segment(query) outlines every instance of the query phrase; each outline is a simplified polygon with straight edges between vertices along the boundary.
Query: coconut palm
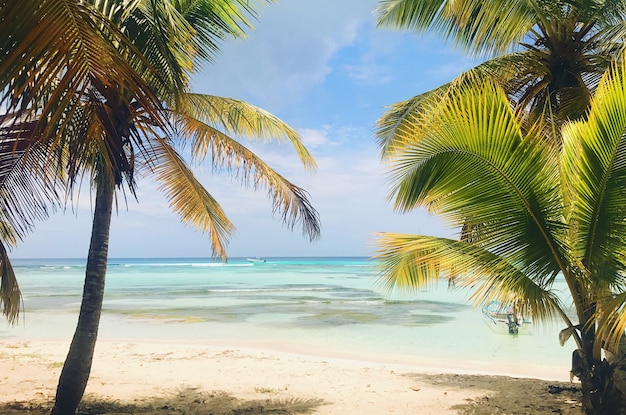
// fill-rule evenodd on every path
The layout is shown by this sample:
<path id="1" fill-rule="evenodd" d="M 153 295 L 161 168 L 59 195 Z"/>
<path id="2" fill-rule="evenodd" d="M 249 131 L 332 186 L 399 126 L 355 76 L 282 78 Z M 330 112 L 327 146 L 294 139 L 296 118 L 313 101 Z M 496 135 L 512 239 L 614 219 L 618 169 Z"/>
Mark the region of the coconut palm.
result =
<path id="1" fill-rule="evenodd" d="M 411 139 L 390 161 L 395 208 L 402 212 L 424 207 L 449 220 L 453 226 L 467 224 L 479 227 L 472 240 L 462 241 L 431 236 L 383 233 L 378 236 L 382 281 L 389 288 L 414 289 L 434 284 L 441 278 L 454 277 L 456 286 L 468 288 L 475 305 L 485 305 L 492 301 L 515 305 L 538 321 L 561 319 L 566 327 L 559 335 L 562 344 L 573 337 L 581 366 L 574 374 L 580 377 L 583 391 L 583 408 L 587 414 L 626 414 L 626 391 L 613 376 L 616 366 L 610 358 L 617 354 L 626 325 L 626 243 L 623 236 L 626 232 L 626 93 L 626 65 L 622 64 L 605 75 L 592 102 L 587 119 L 566 124 L 562 130 L 562 146 L 547 138 L 543 124 L 528 128 L 525 113 L 512 110 L 506 92 L 493 84 L 470 85 L 459 88 L 421 115 L 418 133 L 404 132 Z M 554 289 L 557 280 L 564 280 L 569 290 L 566 299 Z M 574 307 L 575 317 L 568 314 L 569 303 Z"/>
<path id="2" fill-rule="evenodd" d="M 70 192 L 86 176 L 95 193 L 94 219 L 79 320 L 59 381 L 53 414 L 73 414 L 80 400 L 88 380 L 96 341 L 104 291 L 110 222 L 118 192 L 135 194 L 137 174 L 150 175 L 161 183 L 161 188 L 181 220 L 209 234 L 214 255 L 226 258 L 225 245 L 234 228 L 215 199 L 203 188 L 177 150 L 186 144 L 195 160 L 208 159 L 214 166 L 229 170 L 245 184 L 268 189 L 274 207 L 289 228 L 301 223 L 305 234 L 312 238 L 319 236 L 319 220 L 304 191 L 280 175 L 242 144 L 241 139 L 289 141 L 306 167 L 313 170 L 315 164 L 296 132 L 276 117 L 254 106 L 238 100 L 190 93 L 189 77 L 200 62 L 210 60 L 223 38 L 244 36 L 243 28 L 250 25 L 247 17 L 255 13 L 246 0 L 175 0 L 167 1 L 139 0 L 99 1 L 62 0 L 58 2 L 43 1 L 24 11 L 2 2 L 4 22 L 17 18 L 16 33 L 9 32 L 3 51 L 11 58 L 2 79 L 4 98 L 10 107 L 27 119 L 34 119 L 35 128 L 21 134 L 31 142 L 40 142 L 53 166 L 64 166 Z M 63 46 L 57 51 L 49 48 L 58 42 Z M 32 36 L 46 26 L 51 31 Z M 67 21 L 67 26 L 54 24 L 56 20 Z M 81 16 L 94 24 L 82 24 Z M 100 46 L 104 48 L 100 57 L 97 50 Z"/>
<path id="3" fill-rule="evenodd" d="M 570 119 L 584 117 L 591 97 L 601 76 L 611 62 L 618 59 L 626 29 L 624 21 L 626 4 L 623 0 L 590 1 L 568 0 L 547 1 L 527 0 L 502 1 L 498 0 L 479 1 L 421 0 L 379 0 L 376 12 L 379 26 L 410 30 L 419 33 L 431 32 L 438 34 L 477 57 L 490 58 L 448 84 L 405 101 L 394 104 L 379 121 L 378 137 L 385 152 L 392 152 L 396 145 L 396 134 L 413 115 L 419 112 L 430 98 L 437 100 L 440 95 L 466 81 L 467 77 L 494 80 L 501 84 L 514 104 L 528 111 L 534 118 L 543 117 L 548 119 L 547 128 L 556 127 Z"/>

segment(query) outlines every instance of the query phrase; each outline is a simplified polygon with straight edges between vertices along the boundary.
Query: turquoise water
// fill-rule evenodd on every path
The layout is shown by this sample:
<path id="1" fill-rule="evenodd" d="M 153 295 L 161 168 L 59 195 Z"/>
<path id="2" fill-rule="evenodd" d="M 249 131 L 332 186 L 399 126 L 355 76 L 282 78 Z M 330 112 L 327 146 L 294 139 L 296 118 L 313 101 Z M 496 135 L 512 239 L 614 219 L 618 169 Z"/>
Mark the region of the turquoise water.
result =
<path id="1" fill-rule="evenodd" d="M 375 265 L 366 258 L 266 258 L 266 263 L 252 263 L 243 258 L 232 258 L 226 264 L 211 259 L 162 258 L 158 259 L 111 259 L 108 268 L 101 335 L 111 338 L 136 338 L 172 341 L 204 341 L 227 340 L 232 342 L 262 340 L 293 342 L 340 352 L 381 353 L 437 359 L 468 359 L 493 364 L 517 362 L 562 367 L 565 374 L 569 371 L 569 358 L 574 345 L 559 346 L 557 338 L 559 325 L 541 326 L 534 325 L 528 333 L 512 336 L 488 327 L 480 312 L 466 302 L 467 293 L 448 290 L 445 285 L 413 294 L 384 293 L 378 285 Z M 52 337 L 70 338 L 80 304 L 84 274 L 84 260 L 47 259 L 43 260 L 15 260 L 14 265 L 24 297 L 25 312 L 19 324 L 0 331 L 2 337 Z"/>

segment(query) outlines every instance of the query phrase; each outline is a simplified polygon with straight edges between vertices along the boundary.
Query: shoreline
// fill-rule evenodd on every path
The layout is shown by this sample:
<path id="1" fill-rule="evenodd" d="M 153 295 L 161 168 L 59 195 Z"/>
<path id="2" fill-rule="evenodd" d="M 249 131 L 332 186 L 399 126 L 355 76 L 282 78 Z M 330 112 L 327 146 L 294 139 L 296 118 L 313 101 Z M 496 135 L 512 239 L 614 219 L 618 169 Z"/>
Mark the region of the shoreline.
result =
<path id="1" fill-rule="evenodd" d="M 173 319 L 165 320 L 137 319 L 111 314 L 103 314 L 101 321 L 96 352 L 100 343 L 125 343 L 181 346 L 185 345 L 212 348 L 233 348 L 254 353 L 268 353 L 301 356 L 313 359 L 326 359 L 358 363 L 385 364 L 407 370 L 416 370 L 422 372 L 467 374 L 474 375 L 491 375 L 533 378 L 544 380 L 569 381 L 569 361 L 565 362 L 561 356 L 557 359 L 551 359 L 552 354 L 532 356 L 534 360 L 523 360 L 517 355 L 509 355 L 502 350 L 507 346 L 498 345 L 489 353 L 473 354 L 474 349 L 465 349 L 456 354 L 443 356 L 439 350 L 430 346 L 425 342 L 414 349 L 398 348 L 396 344 L 376 343 L 376 347 L 363 342 L 364 338 L 350 339 L 348 333 L 339 339 L 325 331 L 307 332 L 305 336 L 292 330 L 260 328 L 256 326 L 205 322 L 183 322 Z M 77 314 L 65 312 L 31 312 L 26 323 L 0 329 L 0 341 L 16 342 L 63 343 L 68 347 L 77 321 Z M 514 348 L 540 340 L 532 337 L 514 339 L 502 336 Z M 372 331 L 370 337 L 380 336 L 378 332 Z M 458 347 L 465 346 L 461 340 Z"/>

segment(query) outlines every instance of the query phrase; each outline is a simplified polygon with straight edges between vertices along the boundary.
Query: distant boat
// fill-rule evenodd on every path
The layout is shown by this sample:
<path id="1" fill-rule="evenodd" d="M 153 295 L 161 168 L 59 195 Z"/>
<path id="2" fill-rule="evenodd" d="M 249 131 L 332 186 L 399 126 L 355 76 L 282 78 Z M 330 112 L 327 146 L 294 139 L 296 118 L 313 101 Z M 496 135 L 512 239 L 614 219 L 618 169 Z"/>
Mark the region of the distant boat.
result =
<path id="1" fill-rule="evenodd" d="M 261 258 L 247 258 L 247 261 L 254 263 L 265 263 L 266 261 L 265 259 Z"/>
<path id="2" fill-rule="evenodd" d="M 521 315 L 515 314 L 512 307 L 503 305 L 496 301 L 492 301 L 483 308 L 482 312 L 485 319 L 485 323 L 494 331 L 497 333 L 504 334 L 508 333 L 513 335 L 520 334 L 529 334 L 532 322 Z"/>

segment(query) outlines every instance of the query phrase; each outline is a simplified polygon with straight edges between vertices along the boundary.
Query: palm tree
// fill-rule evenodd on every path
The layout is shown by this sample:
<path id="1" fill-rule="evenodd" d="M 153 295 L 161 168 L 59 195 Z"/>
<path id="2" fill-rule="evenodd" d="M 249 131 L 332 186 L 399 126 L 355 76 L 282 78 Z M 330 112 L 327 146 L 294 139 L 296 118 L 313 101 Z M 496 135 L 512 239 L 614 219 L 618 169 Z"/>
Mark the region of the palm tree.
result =
<path id="1" fill-rule="evenodd" d="M 272 169 L 235 138 L 290 141 L 307 169 L 313 169 L 315 164 L 296 132 L 271 114 L 242 101 L 189 92 L 189 76 L 200 62 L 211 59 L 223 38 L 244 36 L 243 27 L 250 25 L 245 15 L 255 15 L 247 0 L 156 1 L 152 0 L 103 1 L 61 0 L 40 2 L 31 9 L 12 7 L 12 2 L 1 2 L 4 22 L 17 18 L 16 33 L 9 32 L 2 51 L 11 57 L 2 78 L 4 99 L 23 118 L 35 120 L 33 129 L 21 133 L 31 142 L 41 143 L 51 161 L 56 153 L 63 160 L 52 165 L 65 167 L 70 192 L 87 175 L 96 195 L 91 239 L 79 320 L 59 381 L 53 414 L 73 414 L 80 400 L 88 380 L 96 341 L 104 292 L 110 223 L 117 188 L 135 194 L 135 174 L 150 174 L 158 180 L 172 207 L 183 221 L 209 234 L 214 255 L 226 258 L 225 246 L 233 227 L 218 203 L 200 184 L 175 148 L 180 144 L 190 146 L 194 159 L 202 160 L 208 157 L 214 166 L 227 169 L 249 186 L 267 188 L 275 209 L 290 228 L 300 223 L 306 235 L 315 239 L 319 234 L 319 219 L 305 192 Z M 46 26 L 52 32 L 34 36 Z M 58 51 L 49 47 L 58 42 L 63 46 Z M 68 23 L 54 25 L 56 19 Z"/>
<path id="2" fill-rule="evenodd" d="M 565 124 L 561 132 L 563 145 L 546 138 L 543 124 L 528 128 L 527 113 L 512 110 L 506 93 L 496 84 L 472 84 L 459 88 L 422 114 L 419 139 L 406 132 L 413 139 L 390 160 L 395 208 L 401 212 L 423 207 L 448 219 L 454 227 L 466 223 L 480 228 L 469 242 L 431 236 L 380 233 L 377 240 L 383 281 L 389 288 L 417 288 L 434 284 L 441 278 L 454 277 L 457 286 L 468 288 L 475 305 L 484 305 L 492 301 L 515 305 L 538 321 L 561 319 L 567 327 L 559 335 L 562 344 L 573 337 L 582 366 L 576 374 L 582 380 L 583 408 L 587 414 L 626 414 L 626 391 L 613 376 L 616 366 L 603 359 L 617 354 L 626 326 L 626 253 L 626 163 L 626 64 L 622 64 L 606 74 L 599 86 L 586 119 Z M 570 298 L 561 298 L 553 285 L 561 278 L 568 286 Z M 571 300 L 578 321 L 571 321 L 567 308 Z"/>
<path id="3" fill-rule="evenodd" d="M 561 143 L 561 126 L 571 120 L 584 119 L 600 79 L 611 63 L 622 59 L 623 42 L 626 27 L 625 18 L 626 3 L 621 0 L 605 0 L 599 1 L 567 0 L 547 1 L 525 0 L 502 1 L 498 0 L 457 2 L 446 0 L 380 0 L 376 10 L 379 25 L 414 31 L 418 33 L 435 32 L 474 55 L 489 58 L 447 84 L 393 105 L 378 122 L 377 138 L 384 158 L 393 158 L 395 152 L 419 139 L 424 131 L 415 127 L 426 108 L 467 83 L 479 81 L 496 82 L 502 87 L 514 108 L 527 114 L 524 120 L 526 130 L 542 124 L 546 138 Z M 479 224 L 461 223 L 460 239 L 470 241 L 482 231 Z M 409 138 L 405 131 L 413 131 Z"/>
<path id="4" fill-rule="evenodd" d="M 450 83 L 392 106 L 379 121 L 378 138 L 384 151 L 391 152 L 398 145 L 396 133 L 432 99 L 437 100 L 440 95 L 464 83 L 468 77 L 494 80 L 501 84 L 516 107 L 526 109 L 534 118 L 543 117 L 549 120 L 545 127 L 557 132 L 561 123 L 584 117 L 591 98 L 601 76 L 612 61 L 618 59 L 626 32 L 625 16 L 626 4 L 623 0 L 588 1 L 578 0 L 561 0 L 553 1 L 519 0 L 508 1 L 494 0 L 481 1 L 473 0 L 460 2 L 448 0 L 379 0 L 376 12 L 379 26 L 410 30 L 418 33 L 435 32 L 476 56 L 490 58 Z"/>

